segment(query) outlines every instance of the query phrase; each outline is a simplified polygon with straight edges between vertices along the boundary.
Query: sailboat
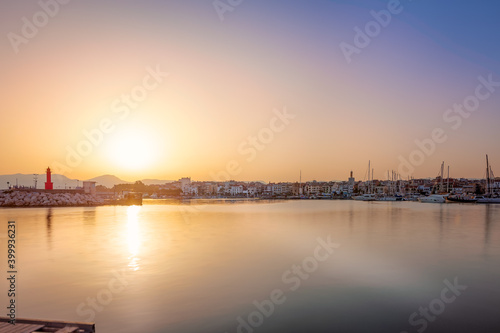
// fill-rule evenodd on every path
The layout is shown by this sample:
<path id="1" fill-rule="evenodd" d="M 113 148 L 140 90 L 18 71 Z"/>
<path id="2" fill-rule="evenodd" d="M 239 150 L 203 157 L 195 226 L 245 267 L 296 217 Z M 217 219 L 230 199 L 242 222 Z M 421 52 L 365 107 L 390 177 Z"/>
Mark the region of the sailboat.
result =
<path id="1" fill-rule="evenodd" d="M 432 194 L 432 195 L 420 197 L 418 200 L 423 203 L 444 203 L 446 202 L 446 198 L 444 195 L 436 194 Z"/>
<path id="2" fill-rule="evenodd" d="M 477 200 L 475 195 L 474 194 L 464 193 L 458 193 L 454 194 L 451 194 L 445 199 L 450 202 L 467 203 L 475 203 Z M 448 169 L 448 177 L 447 192 L 449 192 L 449 166 Z"/>
<path id="3" fill-rule="evenodd" d="M 371 171 L 370 161 L 369 160 L 368 169 L 368 193 L 363 194 L 358 196 L 354 196 L 353 198 L 354 200 L 363 201 L 375 201 L 376 197 L 375 198 L 375 194 L 372 193 L 373 183 L 373 171 Z M 371 181 L 370 179 L 370 171 L 372 174 Z"/>
<path id="4" fill-rule="evenodd" d="M 488 155 L 486 155 L 486 194 L 482 197 L 478 197 L 477 199 L 477 203 L 500 203 L 500 197 L 499 197 L 493 193 L 492 185 L 491 183 L 493 177 L 493 181 L 495 179 L 491 167 L 489 163 Z"/>
<path id="5" fill-rule="evenodd" d="M 451 202 L 468 203 L 473 203 L 477 202 L 477 198 L 473 195 L 469 194 L 454 194 L 456 195 L 451 195 L 447 197 L 447 200 Z"/>
<path id="6" fill-rule="evenodd" d="M 446 201 L 446 197 L 448 196 L 448 192 L 444 194 L 432 194 L 427 196 L 419 197 L 419 201 L 423 203 L 445 203 Z M 444 186 L 443 182 L 444 170 L 444 161 L 441 166 L 440 179 L 440 190 L 442 191 Z"/>
<path id="7" fill-rule="evenodd" d="M 377 197 L 375 201 L 402 201 L 403 197 L 404 196 L 395 194 L 398 184 L 399 182 L 399 193 L 403 192 L 401 190 L 402 182 L 399 175 L 393 171 L 392 174 L 392 178 L 389 178 L 389 170 L 387 173 L 388 191 L 388 193 Z"/>

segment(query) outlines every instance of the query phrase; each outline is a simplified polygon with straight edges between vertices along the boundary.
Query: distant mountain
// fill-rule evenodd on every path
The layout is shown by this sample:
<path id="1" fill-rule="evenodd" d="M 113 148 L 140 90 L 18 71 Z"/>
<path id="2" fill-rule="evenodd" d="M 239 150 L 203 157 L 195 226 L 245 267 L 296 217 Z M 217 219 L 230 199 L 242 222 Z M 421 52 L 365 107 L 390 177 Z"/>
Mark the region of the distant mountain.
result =
<path id="1" fill-rule="evenodd" d="M 97 186 L 98 185 L 102 185 L 106 187 L 111 188 L 116 185 L 119 184 L 130 184 L 134 182 L 125 181 L 113 175 L 102 175 L 104 176 L 100 176 L 89 179 L 89 181 L 95 181 Z"/>
<path id="2" fill-rule="evenodd" d="M 19 186 L 34 187 L 35 185 L 34 174 L 21 174 L 17 174 L 7 175 L 0 175 L 0 189 L 7 189 L 9 185 L 12 186 L 18 185 Z M 74 188 L 82 185 L 81 181 L 78 181 L 74 179 L 71 179 L 63 175 L 53 174 L 52 177 L 52 181 L 55 189 Z M 46 179 L 45 174 L 38 174 L 37 179 L 37 189 L 44 189 Z"/>
<path id="3" fill-rule="evenodd" d="M 168 180 L 150 179 L 142 179 L 144 180 L 140 180 L 146 185 L 162 185 L 162 184 L 174 182 L 173 180 Z"/>
<path id="4" fill-rule="evenodd" d="M 17 186 L 35 187 L 34 174 L 19 174 L 5 175 L 0 175 L 0 189 L 8 189 L 8 184 L 12 186 L 19 185 Z M 52 180 L 55 189 L 74 188 L 78 186 L 82 186 L 82 179 L 71 179 L 63 175 L 57 174 L 52 174 Z M 97 185 L 102 185 L 111 188 L 115 185 L 120 184 L 130 184 L 135 182 L 125 181 L 113 175 L 104 175 L 88 179 L 90 181 L 95 181 Z M 172 180 L 148 179 L 143 179 L 142 182 L 146 185 L 164 184 L 167 183 L 172 182 Z M 45 174 L 39 174 L 37 177 L 37 189 L 44 189 L 46 178 Z"/>
<path id="5" fill-rule="evenodd" d="M 133 182 L 123 180 L 113 175 L 104 175 L 102 176 L 96 177 L 88 180 L 91 181 L 96 181 L 98 185 L 102 185 L 107 187 L 110 188 L 118 184 L 128 184 L 135 183 L 135 181 Z M 168 183 L 173 181 L 171 180 L 149 179 L 143 179 L 139 181 L 143 182 L 146 185 L 152 185 L 163 184 Z"/>

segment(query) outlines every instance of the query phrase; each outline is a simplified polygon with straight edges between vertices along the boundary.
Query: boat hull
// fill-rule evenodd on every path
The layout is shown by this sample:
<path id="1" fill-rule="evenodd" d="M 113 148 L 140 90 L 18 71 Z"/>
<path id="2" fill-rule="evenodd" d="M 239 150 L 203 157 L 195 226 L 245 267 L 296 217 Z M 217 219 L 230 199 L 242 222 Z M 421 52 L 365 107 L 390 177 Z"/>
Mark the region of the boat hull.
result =
<path id="1" fill-rule="evenodd" d="M 374 195 L 367 194 L 365 195 L 357 196 L 353 197 L 354 200 L 361 201 L 375 201 L 376 199 Z"/>
<path id="2" fill-rule="evenodd" d="M 496 204 L 500 204 L 500 198 L 478 198 L 477 201 L 477 203 L 481 203 Z"/>
<path id="3" fill-rule="evenodd" d="M 424 197 L 420 197 L 418 200 L 423 203 L 445 203 L 446 201 L 445 197 L 444 196 L 434 195 L 430 195 L 432 196 Z"/>
<path id="4" fill-rule="evenodd" d="M 395 201 L 402 200 L 395 197 L 380 197 L 375 200 L 377 201 Z"/>
<path id="5" fill-rule="evenodd" d="M 449 198 L 446 200 L 451 202 L 466 203 L 475 203 L 478 201 L 475 199 L 461 199 L 453 198 Z"/>

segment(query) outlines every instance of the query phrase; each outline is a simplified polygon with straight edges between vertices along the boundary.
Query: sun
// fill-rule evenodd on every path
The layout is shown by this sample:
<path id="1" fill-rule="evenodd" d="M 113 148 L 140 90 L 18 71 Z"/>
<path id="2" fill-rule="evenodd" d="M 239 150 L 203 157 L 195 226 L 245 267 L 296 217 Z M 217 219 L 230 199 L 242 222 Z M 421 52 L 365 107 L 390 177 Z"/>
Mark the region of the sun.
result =
<path id="1" fill-rule="evenodd" d="M 130 170 L 143 170 L 153 166 L 160 152 L 159 151 L 157 142 L 151 133 L 145 130 L 135 129 L 128 129 L 113 134 L 113 136 L 109 138 L 107 153 L 108 156 L 113 165 L 120 168 Z"/>

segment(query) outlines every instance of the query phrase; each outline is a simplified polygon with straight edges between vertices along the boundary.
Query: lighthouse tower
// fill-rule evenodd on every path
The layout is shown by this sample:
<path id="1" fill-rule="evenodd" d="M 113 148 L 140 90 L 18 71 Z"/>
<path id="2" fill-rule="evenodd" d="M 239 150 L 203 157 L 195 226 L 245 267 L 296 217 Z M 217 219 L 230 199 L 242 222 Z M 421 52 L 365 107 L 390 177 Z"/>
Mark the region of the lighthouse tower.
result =
<path id="1" fill-rule="evenodd" d="M 49 167 L 48 167 L 46 171 L 46 176 L 45 189 L 48 190 L 53 190 L 53 182 L 51 180 L 51 171 Z"/>
<path id="2" fill-rule="evenodd" d="M 355 180 L 355 178 L 353 176 L 353 171 L 351 171 L 350 174 L 350 176 L 348 180 L 348 184 L 352 186 L 354 186 Z"/>

